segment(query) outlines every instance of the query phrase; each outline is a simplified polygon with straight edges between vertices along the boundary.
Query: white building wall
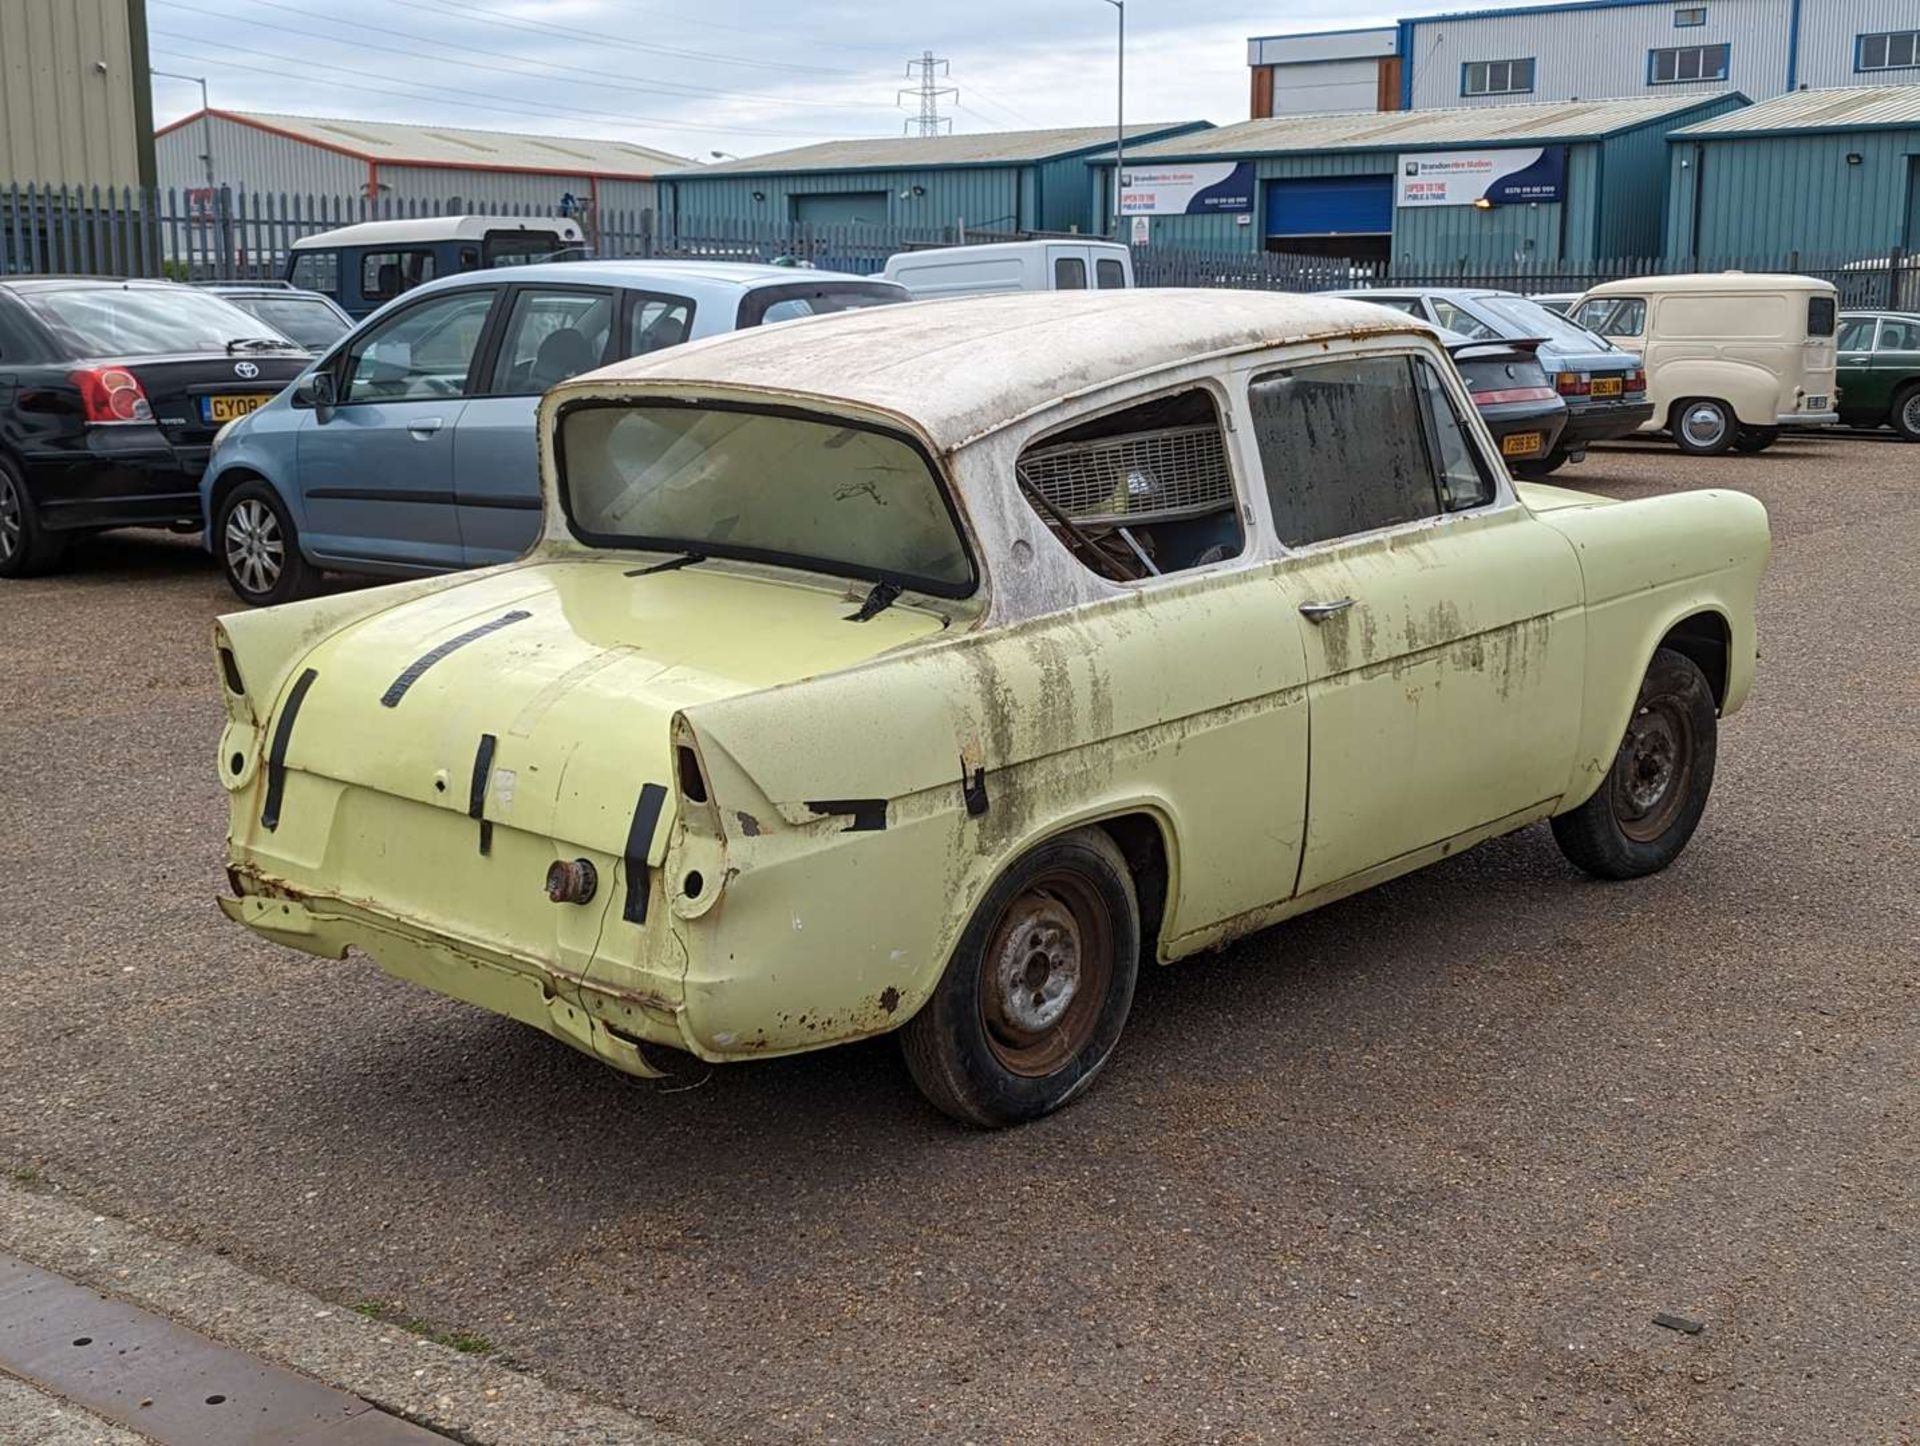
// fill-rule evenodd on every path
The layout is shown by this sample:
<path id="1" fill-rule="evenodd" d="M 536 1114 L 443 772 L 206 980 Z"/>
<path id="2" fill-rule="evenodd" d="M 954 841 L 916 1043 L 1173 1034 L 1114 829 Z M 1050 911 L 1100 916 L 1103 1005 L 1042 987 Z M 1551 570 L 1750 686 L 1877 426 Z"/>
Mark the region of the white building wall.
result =
<path id="1" fill-rule="evenodd" d="M 1276 116 L 1328 112 L 1372 111 L 1378 109 L 1380 64 L 1379 60 L 1351 60 L 1306 64 L 1277 65 L 1273 67 L 1272 113 Z"/>
<path id="2" fill-rule="evenodd" d="M 1397 27 L 1388 26 L 1363 30 L 1258 37 L 1249 42 L 1249 65 L 1278 65 L 1389 57 L 1397 52 Z"/>
<path id="3" fill-rule="evenodd" d="M 1920 29 L 1920 0 L 1803 0 L 1802 7 L 1797 86 L 1818 89 L 1858 85 L 1920 85 L 1920 69 L 1856 73 L 1856 38 L 1865 33 Z"/>
<path id="4" fill-rule="evenodd" d="M 1655 93 L 1708 92 L 1732 87 L 1756 101 L 1786 92 L 1792 0 L 1706 0 L 1707 24 L 1680 28 L 1673 23 L 1677 4 L 1630 4 L 1607 8 L 1438 18 L 1412 25 L 1412 106 L 1417 109 L 1539 101 L 1589 100 Z M 1724 43 L 1731 47 L 1727 80 L 1657 85 L 1649 83 L 1649 51 L 1658 48 Z M 1534 59 L 1535 88 L 1531 95 L 1462 97 L 1462 66 L 1470 61 Z M 1803 13 L 1868 0 L 1803 0 Z"/>

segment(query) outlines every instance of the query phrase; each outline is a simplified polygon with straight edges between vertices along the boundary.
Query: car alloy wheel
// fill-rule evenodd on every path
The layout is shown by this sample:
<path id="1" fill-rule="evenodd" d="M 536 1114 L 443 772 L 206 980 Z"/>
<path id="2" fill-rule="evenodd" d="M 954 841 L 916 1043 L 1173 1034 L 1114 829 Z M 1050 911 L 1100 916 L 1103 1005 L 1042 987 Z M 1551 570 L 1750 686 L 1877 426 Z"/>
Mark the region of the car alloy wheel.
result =
<path id="1" fill-rule="evenodd" d="M 1683 411 L 1681 429 L 1688 444 L 1702 451 L 1711 451 L 1721 446 L 1726 439 L 1730 424 L 1727 414 L 1718 404 L 1710 402 L 1695 402 L 1687 405 Z"/>
<path id="2" fill-rule="evenodd" d="M 1901 402 L 1896 418 L 1896 426 L 1903 436 L 1911 440 L 1920 440 L 1920 387 L 1914 387 L 1907 392 Z"/>
<path id="3" fill-rule="evenodd" d="M 230 510 L 224 532 L 225 556 L 230 573 L 245 591 L 258 595 L 270 591 L 279 580 L 285 561 L 285 542 L 278 520 L 265 502 L 254 498 L 244 498 Z"/>
<path id="4" fill-rule="evenodd" d="M 11 563 L 24 546 L 24 524 L 22 500 L 15 481 L 4 471 L 0 471 L 0 564 Z"/>

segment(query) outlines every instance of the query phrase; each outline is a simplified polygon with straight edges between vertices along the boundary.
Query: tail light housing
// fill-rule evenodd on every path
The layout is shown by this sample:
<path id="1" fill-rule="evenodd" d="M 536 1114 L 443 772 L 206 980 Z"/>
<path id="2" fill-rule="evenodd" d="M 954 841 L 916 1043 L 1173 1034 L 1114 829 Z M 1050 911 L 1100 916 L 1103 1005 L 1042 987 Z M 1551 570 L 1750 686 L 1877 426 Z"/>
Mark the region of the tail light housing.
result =
<path id="1" fill-rule="evenodd" d="M 107 367 L 75 370 L 69 373 L 69 379 L 80 389 L 86 421 L 91 424 L 119 424 L 150 423 L 153 419 L 152 409 L 139 378 L 124 368 Z"/>
<path id="2" fill-rule="evenodd" d="M 1470 392 L 1471 398 L 1477 406 L 1497 405 L 1501 404 L 1553 400 L 1557 397 L 1555 390 L 1545 386 L 1529 386 Z"/>
<path id="3" fill-rule="evenodd" d="M 1555 374 L 1555 389 L 1560 396 L 1586 396 L 1591 394 L 1591 380 L 1589 374 L 1566 371 Z"/>
<path id="4" fill-rule="evenodd" d="M 1638 391 L 1645 392 L 1647 384 L 1647 378 L 1644 368 L 1637 368 L 1627 374 L 1624 383 L 1624 390 L 1631 392 Z"/>

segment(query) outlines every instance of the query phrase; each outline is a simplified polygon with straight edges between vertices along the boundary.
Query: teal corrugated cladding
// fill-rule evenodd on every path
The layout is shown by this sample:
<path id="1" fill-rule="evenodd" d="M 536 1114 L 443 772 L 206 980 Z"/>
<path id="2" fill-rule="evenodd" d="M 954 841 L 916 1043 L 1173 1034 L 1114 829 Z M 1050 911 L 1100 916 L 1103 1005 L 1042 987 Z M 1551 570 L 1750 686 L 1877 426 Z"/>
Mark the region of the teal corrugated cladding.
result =
<path id="1" fill-rule="evenodd" d="M 1044 162 L 1034 168 L 1038 196 L 1036 229 L 1065 232 L 1072 231 L 1104 233 L 1107 229 L 1104 209 L 1096 210 L 1096 202 L 1089 185 L 1089 168 L 1085 157 L 1076 156 Z"/>
<path id="2" fill-rule="evenodd" d="M 1600 182 L 1591 249 L 1570 259 L 1648 258 L 1663 255 L 1668 207 L 1663 203 L 1669 161 L 1667 135 L 1676 127 L 1676 119 L 1670 116 L 1646 125 L 1612 135 L 1599 143 Z M 1686 115 L 1685 124 L 1695 124 L 1742 107 L 1740 99 L 1724 95 Z"/>
<path id="3" fill-rule="evenodd" d="M 1905 231 L 1912 158 L 1920 153 L 1920 128 L 1816 135 L 1798 134 L 1673 141 L 1670 145 L 1668 255 L 1724 259 L 1779 257 L 1798 250 L 1807 259 L 1871 256 L 1911 242 Z M 1696 188 L 1701 202 L 1696 232 L 1694 213 Z M 1850 152 L 1862 157 L 1859 166 L 1846 163 Z M 1698 152 L 1702 158 L 1697 178 L 1693 166 Z"/>
<path id="4" fill-rule="evenodd" d="M 673 189 L 678 216 L 685 220 L 788 222 L 794 217 L 791 198 L 797 195 L 884 191 L 889 194 L 889 225 L 905 227 L 950 227 L 962 219 L 969 228 L 1008 229 L 1029 224 L 1022 212 L 1023 190 L 1031 207 L 1032 167 L 979 167 L 918 170 L 852 171 L 677 178 L 660 184 Z"/>

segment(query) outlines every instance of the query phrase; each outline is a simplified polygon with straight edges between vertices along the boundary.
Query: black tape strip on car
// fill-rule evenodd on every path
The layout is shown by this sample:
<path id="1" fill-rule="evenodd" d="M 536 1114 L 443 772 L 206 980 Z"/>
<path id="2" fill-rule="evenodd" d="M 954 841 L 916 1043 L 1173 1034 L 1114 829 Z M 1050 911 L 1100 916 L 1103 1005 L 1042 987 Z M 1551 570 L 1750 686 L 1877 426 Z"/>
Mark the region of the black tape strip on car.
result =
<path id="1" fill-rule="evenodd" d="M 886 814 L 887 800 L 883 798 L 869 799 L 811 800 L 806 802 L 806 807 L 817 815 L 849 815 L 852 820 L 843 832 L 866 831 L 882 831 L 887 827 Z"/>
<path id="2" fill-rule="evenodd" d="M 623 916 L 628 923 L 644 924 L 647 916 L 649 884 L 648 853 L 668 791 L 661 785 L 649 783 L 642 786 L 624 850 L 626 893 Z"/>
<path id="3" fill-rule="evenodd" d="M 455 651 L 492 633 L 533 616 L 528 610 L 514 610 L 445 641 L 439 644 L 416 660 L 394 679 L 380 699 L 381 705 L 391 708 L 398 705 L 415 682 L 437 663 Z"/>
<path id="4" fill-rule="evenodd" d="M 304 698 L 317 678 L 317 669 L 307 668 L 293 686 L 277 722 L 268 757 L 268 788 L 261 820 L 263 827 L 270 831 L 276 830 L 279 821 L 285 782 L 285 759 L 292 731 Z"/>
<path id="5" fill-rule="evenodd" d="M 484 818 L 484 808 L 497 740 L 495 735 L 488 733 L 482 735 L 476 751 L 470 783 L 468 815 L 480 823 L 479 852 L 484 856 L 490 854 L 492 835 L 492 823 Z"/>

